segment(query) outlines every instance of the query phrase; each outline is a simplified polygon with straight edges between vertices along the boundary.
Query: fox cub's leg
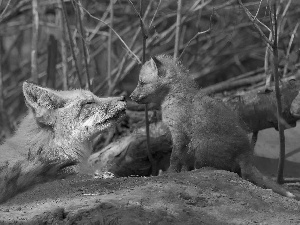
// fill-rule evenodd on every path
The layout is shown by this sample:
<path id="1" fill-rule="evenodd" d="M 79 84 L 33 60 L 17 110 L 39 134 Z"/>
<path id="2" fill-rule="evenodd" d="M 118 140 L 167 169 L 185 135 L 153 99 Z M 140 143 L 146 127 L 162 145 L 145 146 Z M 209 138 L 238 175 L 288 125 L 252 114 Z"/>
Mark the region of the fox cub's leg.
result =
<path id="1" fill-rule="evenodd" d="M 185 156 L 184 161 L 185 159 L 184 167 L 183 165 L 182 171 L 190 171 L 195 169 L 195 153 L 193 149 L 191 149 L 189 145 L 185 148 L 187 148 L 184 153 L 185 153 Z"/>
<path id="2" fill-rule="evenodd" d="M 168 170 L 170 172 L 180 172 L 182 169 L 186 171 L 187 170 L 189 169 L 186 164 L 186 155 L 188 150 L 187 141 L 187 137 L 179 132 L 171 132 L 172 136 L 173 146 L 171 155 L 170 160 L 170 166 Z"/>
<path id="3" fill-rule="evenodd" d="M 170 166 L 168 170 L 170 172 L 180 172 L 182 168 L 182 163 L 180 158 L 180 154 L 178 154 L 178 150 L 177 149 L 173 147 L 171 156 L 170 161 Z"/>

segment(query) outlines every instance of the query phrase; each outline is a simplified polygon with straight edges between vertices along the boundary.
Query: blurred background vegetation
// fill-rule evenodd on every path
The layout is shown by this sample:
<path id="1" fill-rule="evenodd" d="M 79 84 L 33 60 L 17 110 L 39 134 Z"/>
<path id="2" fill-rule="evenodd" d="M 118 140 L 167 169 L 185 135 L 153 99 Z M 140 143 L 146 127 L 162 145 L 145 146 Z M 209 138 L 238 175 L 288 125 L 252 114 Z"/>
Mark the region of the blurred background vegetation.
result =
<path id="1" fill-rule="evenodd" d="M 99 96 L 117 95 L 124 94 L 128 96 L 133 90 L 137 83 L 140 65 L 133 53 L 140 59 L 142 55 L 142 36 L 140 30 L 140 21 L 133 7 L 139 10 L 140 0 L 65 0 L 0 0 L 0 141 L 4 136 L 9 136 L 25 113 L 26 109 L 22 94 L 22 81 L 30 80 L 41 85 L 60 90 L 76 88 L 85 88 L 89 89 Z M 190 71 L 190 75 L 203 87 L 214 87 L 215 83 L 226 82 L 233 85 L 223 85 L 211 92 L 226 94 L 238 91 L 243 92 L 265 85 L 266 46 L 251 22 L 236 0 L 182 0 L 179 47 L 179 58 Z M 145 0 L 142 5 L 144 12 L 144 21 L 148 37 L 146 54 L 148 59 L 151 55 L 166 54 L 174 55 L 174 50 L 177 10 L 177 0 Z M 280 0 L 278 9 L 279 27 L 279 65 L 282 76 L 297 76 L 299 67 L 299 34 L 300 2 L 296 0 Z M 263 23 L 270 27 L 270 19 L 267 7 L 267 0 L 243 0 L 244 5 Z M 262 30 L 268 35 L 267 29 L 262 26 Z"/>

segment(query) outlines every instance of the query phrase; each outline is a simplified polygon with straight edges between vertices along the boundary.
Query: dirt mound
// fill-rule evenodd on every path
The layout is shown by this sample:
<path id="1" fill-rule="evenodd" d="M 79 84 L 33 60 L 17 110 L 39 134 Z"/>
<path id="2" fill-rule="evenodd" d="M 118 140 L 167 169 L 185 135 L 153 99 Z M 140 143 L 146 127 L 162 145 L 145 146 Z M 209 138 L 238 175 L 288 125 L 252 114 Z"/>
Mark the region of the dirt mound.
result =
<path id="1" fill-rule="evenodd" d="M 64 180 L 60 180 L 39 185 L 32 189 L 19 195 L 0 206 L 0 224 L 12 223 L 17 224 L 120 224 L 124 225 L 143 224 L 254 224 L 262 223 L 267 224 L 300 224 L 300 202 L 280 196 L 269 190 L 265 190 L 239 178 L 236 174 L 225 171 L 208 169 L 204 169 L 176 174 L 166 174 L 156 177 L 140 177 L 101 179 L 97 179 L 87 176 L 75 176 Z"/>

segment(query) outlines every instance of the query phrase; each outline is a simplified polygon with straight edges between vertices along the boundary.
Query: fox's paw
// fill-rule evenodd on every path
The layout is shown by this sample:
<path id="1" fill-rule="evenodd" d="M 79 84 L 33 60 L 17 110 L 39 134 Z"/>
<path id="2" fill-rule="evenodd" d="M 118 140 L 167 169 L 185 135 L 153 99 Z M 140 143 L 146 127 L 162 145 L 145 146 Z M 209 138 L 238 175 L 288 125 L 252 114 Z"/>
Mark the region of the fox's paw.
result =
<path id="1" fill-rule="evenodd" d="M 169 173 L 177 173 L 181 172 L 182 165 L 178 163 L 179 164 L 171 164 L 167 171 Z"/>
<path id="2" fill-rule="evenodd" d="M 181 172 L 182 168 L 183 165 L 181 160 L 180 157 L 179 157 L 175 154 L 173 154 L 173 151 L 171 156 L 170 163 L 170 167 L 168 168 L 168 172 L 174 172 L 178 173 Z"/>

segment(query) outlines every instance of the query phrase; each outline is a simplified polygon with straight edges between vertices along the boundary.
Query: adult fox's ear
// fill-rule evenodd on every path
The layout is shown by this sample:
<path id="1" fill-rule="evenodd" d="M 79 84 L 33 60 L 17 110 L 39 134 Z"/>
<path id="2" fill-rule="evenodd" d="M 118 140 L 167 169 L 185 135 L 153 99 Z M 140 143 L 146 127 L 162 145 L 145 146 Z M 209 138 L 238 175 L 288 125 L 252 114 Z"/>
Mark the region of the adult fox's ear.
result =
<path id="1" fill-rule="evenodd" d="M 59 108 L 63 106 L 65 102 L 63 98 L 57 92 L 50 89 L 41 87 L 32 83 L 27 82 L 23 82 L 23 92 L 25 99 L 26 104 L 32 111 L 36 118 L 37 122 L 41 123 L 45 125 L 53 125 L 55 122 L 55 109 Z"/>

